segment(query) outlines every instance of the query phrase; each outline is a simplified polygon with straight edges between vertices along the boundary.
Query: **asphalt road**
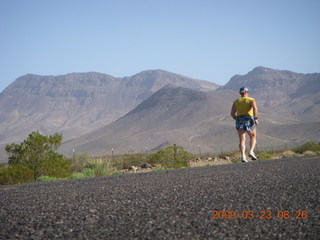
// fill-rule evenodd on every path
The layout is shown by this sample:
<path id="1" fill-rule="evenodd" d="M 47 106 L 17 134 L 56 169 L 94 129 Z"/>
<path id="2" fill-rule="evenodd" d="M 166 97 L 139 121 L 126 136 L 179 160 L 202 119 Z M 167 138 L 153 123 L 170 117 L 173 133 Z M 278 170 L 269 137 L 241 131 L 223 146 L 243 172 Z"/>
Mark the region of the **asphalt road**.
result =
<path id="1" fill-rule="evenodd" d="M 275 160 L 167 171 L 61 181 L 0 187 L 0 239 L 320 239 L 320 177 L 320 156 L 313 156 L 296 159 Z"/>

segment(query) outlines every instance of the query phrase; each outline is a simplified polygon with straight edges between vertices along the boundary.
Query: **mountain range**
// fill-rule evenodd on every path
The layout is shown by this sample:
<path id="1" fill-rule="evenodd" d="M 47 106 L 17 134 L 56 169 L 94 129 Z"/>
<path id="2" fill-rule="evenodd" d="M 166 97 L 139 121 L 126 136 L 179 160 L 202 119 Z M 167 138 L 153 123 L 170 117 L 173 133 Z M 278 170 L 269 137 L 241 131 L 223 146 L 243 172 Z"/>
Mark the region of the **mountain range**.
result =
<path id="1" fill-rule="evenodd" d="M 167 84 L 172 83 L 178 86 L 204 91 L 214 90 L 220 86 L 210 82 L 198 80 L 160 70 L 142 72 L 131 77 L 120 78 L 116 78 L 106 74 L 96 73 L 75 73 L 59 76 L 43 76 L 28 74 L 19 78 L 0 94 L 0 144 L 6 142 L 20 140 L 22 136 L 26 136 L 31 131 L 40 129 L 45 135 L 56 131 L 63 133 L 65 140 L 81 135 L 108 124 L 127 113 L 158 90 Z"/>
<path id="2" fill-rule="evenodd" d="M 175 143 L 193 152 L 213 152 L 236 149 L 238 140 L 234 128 L 234 122 L 230 116 L 231 103 L 239 97 L 238 89 L 243 86 L 249 87 L 251 96 L 256 98 L 261 113 L 258 140 L 258 147 L 263 147 L 288 142 L 312 140 L 319 141 L 320 137 L 320 73 L 302 74 L 287 71 L 283 71 L 262 67 L 257 67 L 245 75 L 235 75 L 224 87 L 208 81 L 199 80 L 160 70 L 145 71 L 130 77 L 118 78 L 99 73 L 75 73 L 59 76 L 41 76 L 28 74 L 19 78 L 0 94 L 0 144 L 22 141 L 31 131 L 38 130 L 45 135 L 61 131 L 65 139 L 60 151 L 68 155 L 74 149 L 78 152 L 86 152 L 92 155 L 110 155 L 112 147 L 118 153 L 150 151 Z"/>

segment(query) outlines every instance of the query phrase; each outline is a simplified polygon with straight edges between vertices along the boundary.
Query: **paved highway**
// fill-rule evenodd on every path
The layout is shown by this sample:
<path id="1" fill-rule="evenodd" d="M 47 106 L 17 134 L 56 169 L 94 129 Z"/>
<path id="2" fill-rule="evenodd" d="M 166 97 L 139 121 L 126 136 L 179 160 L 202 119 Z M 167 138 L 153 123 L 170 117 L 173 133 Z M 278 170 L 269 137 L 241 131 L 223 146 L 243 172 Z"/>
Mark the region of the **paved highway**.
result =
<path id="1" fill-rule="evenodd" d="M 320 239 L 320 212 L 319 208 L 320 190 L 320 156 L 312 156 L 300 158 L 264 161 L 157 172 L 61 181 L 0 187 L 0 239 Z"/>

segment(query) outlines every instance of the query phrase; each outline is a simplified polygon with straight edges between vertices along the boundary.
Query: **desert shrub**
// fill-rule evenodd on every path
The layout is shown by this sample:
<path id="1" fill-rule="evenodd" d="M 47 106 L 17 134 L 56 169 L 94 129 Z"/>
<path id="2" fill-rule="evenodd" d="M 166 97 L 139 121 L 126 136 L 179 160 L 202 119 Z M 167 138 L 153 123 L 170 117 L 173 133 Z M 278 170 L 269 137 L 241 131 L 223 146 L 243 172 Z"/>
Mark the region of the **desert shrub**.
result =
<path id="1" fill-rule="evenodd" d="M 295 152 L 290 150 L 285 150 L 287 151 L 282 152 L 282 158 L 291 158 L 296 157 L 299 155 Z"/>
<path id="2" fill-rule="evenodd" d="M 74 173 L 69 176 L 68 179 L 76 179 L 80 178 L 93 177 L 95 176 L 95 170 L 90 168 L 84 168 L 81 173 Z"/>
<path id="3" fill-rule="evenodd" d="M 33 171 L 28 168 L 28 167 L 21 165 L 14 165 L 16 166 L 12 166 L 0 170 L 0 185 L 11 185 L 24 183 L 28 183 L 33 181 L 33 177 L 34 177 Z"/>
<path id="4" fill-rule="evenodd" d="M 157 172 L 158 171 L 163 171 L 168 169 L 166 168 L 155 168 L 151 171 L 153 171 Z"/>
<path id="5" fill-rule="evenodd" d="M 257 153 L 257 156 L 259 160 L 268 160 L 272 159 L 272 154 L 268 152 L 264 151 Z"/>
<path id="6" fill-rule="evenodd" d="M 94 170 L 94 175 L 97 176 L 102 176 L 107 175 L 111 173 L 111 169 L 109 168 L 107 164 L 103 163 L 87 162 L 85 165 L 85 170 L 86 168 Z"/>
<path id="7" fill-rule="evenodd" d="M 0 163 L 0 172 L 1 170 L 6 168 L 6 164 L 2 163 Z"/>
<path id="8" fill-rule="evenodd" d="M 131 166 L 140 166 L 145 161 L 142 154 L 127 154 L 123 155 L 123 161 L 124 165 L 123 168 L 127 168 Z"/>
<path id="9" fill-rule="evenodd" d="M 48 176 L 42 176 L 38 178 L 37 181 L 38 182 L 45 182 L 58 180 L 59 178 L 52 177 Z"/>
<path id="10" fill-rule="evenodd" d="M 81 172 L 82 170 L 85 166 L 85 164 L 91 160 L 91 157 L 86 153 L 75 153 L 72 158 L 73 159 L 69 159 L 72 161 L 72 172 Z"/>
<path id="11" fill-rule="evenodd" d="M 45 176 L 48 176 L 58 178 L 65 178 L 71 174 L 72 173 L 71 164 L 71 160 L 63 157 L 64 158 L 55 159 L 55 161 L 49 161 L 47 164 L 47 168 Z"/>
<path id="12" fill-rule="evenodd" d="M 318 143 L 312 142 L 307 142 L 302 145 L 292 150 L 295 152 L 301 154 L 306 151 L 312 151 L 318 153 L 320 153 L 320 145 Z"/>
<path id="13" fill-rule="evenodd" d="M 116 161 L 111 162 L 113 163 L 111 164 L 113 169 L 118 169 L 116 170 L 124 169 L 125 164 L 124 163 L 123 159 L 120 159 Z"/>
<path id="14" fill-rule="evenodd" d="M 119 155 L 115 157 L 114 161 L 112 161 L 112 167 L 116 169 L 126 169 L 130 167 L 131 166 L 139 166 L 145 162 L 145 155 L 143 154 L 126 154 L 122 155 Z"/>
<path id="15" fill-rule="evenodd" d="M 183 150 L 183 147 L 173 145 L 160 150 L 153 154 L 150 154 L 149 157 L 148 162 L 153 165 L 157 164 L 165 168 L 178 168 L 189 167 L 189 162 L 187 161 L 196 157 L 192 154 Z"/>
<path id="16" fill-rule="evenodd" d="M 304 154 L 301 155 L 306 156 L 311 156 L 316 155 L 318 154 L 312 151 L 308 150 L 302 153 Z"/>
<path id="17" fill-rule="evenodd" d="M 69 179 L 74 179 L 85 178 L 86 177 L 84 173 L 75 173 L 71 174 L 68 178 Z"/>
<path id="18" fill-rule="evenodd" d="M 83 173 L 85 177 L 94 177 L 95 175 L 95 170 L 90 168 L 84 168 L 82 172 Z"/>
<path id="19" fill-rule="evenodd" d="M 33 172 L 33 181 L 37 181 L 38 177 L 45 175 L 59 177 L 67 176 L 70 172 L 71 166 L 71 161 L 69 161 L 62 155 L 57 152 L 57 151 L 61 144 L 63 138 L 61 134 L 56 133 L 53 135 L 46 136 L 39 133 L 39 131 L 36 131 L 29 134 L 28 138 L 19 144 L 14 143 L 6 145 L 5 149 L 9 156 L 8 161 L 9 166 L 12 167 L 17 166 L 18 168 L 22 166 Z M 8 171 L 14 171 L 12 169 Z"/>
<path id="20" fill-rule="evenodd" d="M 94 170 L 95 170 L 95 175 L 98 176 L 103 176 L 108 175 L 113 171 L 105 164 L 99 163 L 101 164 L 97 164 L 97 165 Z"/>

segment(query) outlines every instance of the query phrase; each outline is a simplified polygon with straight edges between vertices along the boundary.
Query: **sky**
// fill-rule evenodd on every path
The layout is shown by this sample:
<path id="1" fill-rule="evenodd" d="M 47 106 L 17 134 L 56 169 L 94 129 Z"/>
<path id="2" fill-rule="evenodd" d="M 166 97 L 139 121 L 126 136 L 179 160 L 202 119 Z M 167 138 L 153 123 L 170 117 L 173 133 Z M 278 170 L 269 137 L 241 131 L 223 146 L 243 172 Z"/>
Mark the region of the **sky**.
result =
<path id="1" fill-rule="evenodd" d="M 117 77 L 131 76 L 145 70 L 160 69 L 190 77 L 209 81 L 222 85 L 226 84 L 234 74 L 245 74 L 258 66 L 303 73 L 320 72 L 320 0 L 315 0 L 0 0 L 0 93 L 17 78 L 25 74 L 52 75 L 61 75 L 73 72 L 97 72 L 104 73 Z"/>

